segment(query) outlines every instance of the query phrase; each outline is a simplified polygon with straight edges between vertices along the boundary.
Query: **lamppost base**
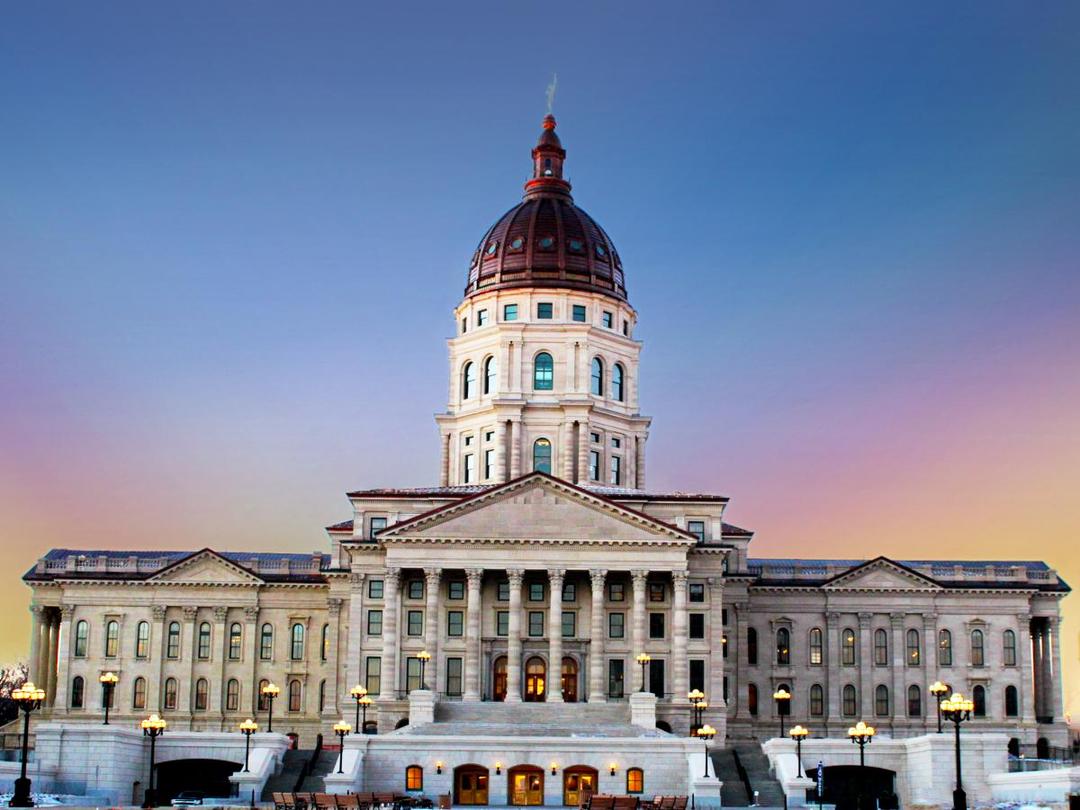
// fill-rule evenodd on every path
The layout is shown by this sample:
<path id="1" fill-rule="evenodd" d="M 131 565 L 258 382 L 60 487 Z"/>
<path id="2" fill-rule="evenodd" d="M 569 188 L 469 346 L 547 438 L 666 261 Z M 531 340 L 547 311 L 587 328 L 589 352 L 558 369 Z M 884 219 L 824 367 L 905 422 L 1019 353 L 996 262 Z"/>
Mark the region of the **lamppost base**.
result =
<path id="1" fill-rule="evenodd" d="M 36 806 L 35 805 L 31 795 L 31 779 L 27 778 L 17 778 L 14 783 L 14 787 L 13 796 L 9 803 L 10 807 L 24 808 Z"/>
<path id="2" fill-rule="evenodd" d="M 157 801 L 156 790 L 152 789 L 148 789 L 145 793 L 142 807 L 146 810 L 157 807 Z"/>
<path id="3" fill-rule="evenodd" d="M 966 792 L 961 788 L 953 790 L 953 810 L 966 810 L 967 806 L 966 799 Z"/>

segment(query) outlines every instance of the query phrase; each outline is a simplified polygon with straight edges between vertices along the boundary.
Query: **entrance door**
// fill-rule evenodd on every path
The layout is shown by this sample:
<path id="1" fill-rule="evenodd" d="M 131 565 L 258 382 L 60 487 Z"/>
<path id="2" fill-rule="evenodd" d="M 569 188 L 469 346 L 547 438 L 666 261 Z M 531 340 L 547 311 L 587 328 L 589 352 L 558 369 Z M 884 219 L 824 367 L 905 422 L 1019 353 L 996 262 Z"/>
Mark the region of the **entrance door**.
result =
<path id="1" fill-rule="evenodd" d="M 526 681 L 525 700 L 531 702 L 542 702 L 546 700 L 546 666 L 544 660 L 538 657 L 531 657 L 526 663 Z"/>
<path id="2" fill-rule="evenodd" d="M 596 792 L 596 787 L 598 783 L 598 772 L 594 769 L 583 766 L 575 766 L 564 770 L 563 804 L 567 806 L 581 807 L 587 805 L 589 797 Z"/>
<path id="3" fill-rule="evenodd" d="M 648 664 L 649 682 L 649 690 L 661 700 L 665 694 L 665 682 L 664 661 L 661 659 L 654 659 Z"/>
<path id="4" fill-rule="evenodd" d="M 486 805 L 488 801 L 488 788 L 489 784 L 487 769 L 480 766 L 471 766 L 467 765 L 456 768 L 455 787 L 455 804 L 462 805 Z"/>
<path id="5" fill-rule="evenodd" d="M 544 773 L 541 769 L 534 766 L 522 766 L 513 768 L 508 771 L 509 788 L 508 792 L 511 805 L 520 806 L 537 806 L 543 804 L 543 787 Z"/>
<path id="6" fill-rule="evenodd" d="M 506 656 L 499 656 L 494 663 L 493 692 L 493 701 L 505 701 L 507 690 L 507 660 Z"/>
<path id="7" fill-rule="evenodd" d="M 562 661 L 562 667 L 561 684 L 563 700 L 566 702 L 578 702 L 578 666 L 576 660 L 570 657 L 565 657 Z"/>

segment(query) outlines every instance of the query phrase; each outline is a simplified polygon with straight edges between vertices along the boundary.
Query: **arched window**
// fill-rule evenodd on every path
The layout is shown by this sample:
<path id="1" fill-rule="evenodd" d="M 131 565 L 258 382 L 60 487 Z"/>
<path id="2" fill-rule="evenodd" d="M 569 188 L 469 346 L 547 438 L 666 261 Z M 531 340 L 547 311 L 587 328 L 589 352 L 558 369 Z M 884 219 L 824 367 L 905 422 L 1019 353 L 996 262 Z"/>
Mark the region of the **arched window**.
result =
<path id="1" fill-rule="evenodd" d="M 206 711 L 208 708 L 208 681 L 204 678 L 200 678 L 196 681 L 195 694 L 195 702 L 194 709 L 197 711 Z"/>
<path id="2" fill-rule="evenodd" d="M 535 441 L 533 447 L 533 470 L 550 474 L 552 469 L 552 448 L 551 443 L 548 439 L 540 438 Z"/>
<path id="3" fill-rule="evenodd" d="M 620 402 L 624 401 L 624 369 L 622 365 L 617 363 L 612 367 L 612 399 Z"/>
<path id="4" fill-rule="evenodd" d="M 202 622 L 199 626 L 197 638 L 197 657 L 201 660 L 207 660 L 210 658 L 211 636 L 211 625 L 207 622 Z"/>
<path id="5" fill-rule="evenodd" d="M 776 639 L 776 661 L 777 665 L 785 666 L 790 664 L 790 631 L 786 628 L 781 628 L 777 630 Z"/>
<path id="6" fill-rule="evenodd" d="M 261 628 L 260 641 L 260 656 L 261 660 L 271 660 L 273 652 L 273 626 L 269 623 L 264 623 Z"/>
<path id="7" fill-rule="evenodd" d="M 909 629 L 906 634 L 907 646 L 907 666 L 919 666 L 921 661 L 921 647 L 918 629 Z"/>
<path id="8" fill-rule="evenodd" d="M 981 630 L 976 629 L 971 632 L 971 666 L 980 667 L 984 666 L 985 661 L 984 646 L 984 635 Z"/>
<path id="9" fill-rule="evenodd" d="M 112 658 L 117 656 L 119 643 L 119 623 L 114 620 L 109 620 L 106 625 L 105 648 L 104 653 L 105 657 Z"/>
<path id="10" fill-rule="evenodd" d="M 809 663 L 814 666 L 820 666 L 823 662 L 823 634 L 821 628 L 814 628 L 810 629 L 809 638 Z"/>
<path id="11" fill-rule="evenodd" d="M 599 357 L 594 357 L 591 366 L 591 393 L 598 396 L 603 396 L 603 362 Z"/>
<path id="12" fill-rule="evenodd" d="M 132 708 L 135 710 L 141 710 L 146 708 L 146 682 L 145 678 L 140 676 L 135 679 L 133 684 L 132 701 Z"/>
<path id="13" fill-rule="evenodd" d="M 874 633 L 874 664 L 880 666 L 884 666 L 888 665 L 888 636 L 886 630 L 878 628 Z"/>
<path id="14" fill-rule="evenodd" d="M 976 685 L 973 689 L 973 699 L 974 707 L 973 716 L 978 717 L 986 717 L 987 713 L 986 698 L 986 689 L 981 685 Z"/>
<path id="15" fill-rule="evenodd" d="M 489 395 L 497 391 L 497 361 L 495 357 L 490 357 L 485 360 L 483 370 L 484 370 L 483 379 L 483 395 Z"/>
<path id="16" fill-rule="evenodd" d="M 301 700 L 302 696 L 300 681 L 295 679 L 290 682 L 288 690 L 288 710 L 291 712 L 297 712 L 301 711 L 302 704 Z"/>
<path id="17" fill-rule="evenodd" d="M 462 375 L 462 399 L 465 400 L 472 398 L 476 392 L 476 372 L 475 365 L 471 360 L 464 365 Z"/>
<path id="18" fill-rule="evenodd" d="M 889 715 L 889 694 L 888 687 L 884 685 L 877 685 L 875 692 L 875 716 L 884 717 Z"/>
<path id="19" fill-rule="evenodd" d="M 168 629 L 166 656 L 170 659 L 176 659 L 180 657 L 181 634 L 181 628 L 179 622 L 170 622 Z"/>
<path id="20" fill-rule="evenodd" d="M 140 621 L 137 625 L 136 632 L 135 653 L 135 657 L 140 659 L 148 657 L 149 652 L 150 627 L 148 622 L 144 621 Z"/>
<path id="21" fill-rule="evenodd" d="M 239 708 L 240 684 L 237 679 L 231 679 L 227 682 L 226 691 L 226 711 L 237 711 Z"/>
<path id="22" fill-rule="evenodd" d="M 164 709 L 169 710 L 175 710 L 177 707 L 178 685 L 176 678 L 169 678 L 165 681 L 163 703 Z"/>
<path id="23" fill-rule="evenodd" d="M 819 684 L 815 684 L 811 686 L 809 696 L 809 707 L 810 715 L 814 717 L 820 717 L 824 715 L 824 694 L 823 687 Z"/>
<path id="24" fill-rule="evenodd" d="M 938 644 L 939 650 L 938 654 L 939 664 L 943 666 L 951 666 L 953 661 L 951 632 L 946 629 L 939 630 L 939 637 Z"/>
<path id="25" fill-rule="evenodd" d="M 921 688 L 917 685 L 912 685 L 908 687 L 907 696 L 907 712 L 909 717 L 918 717 L 922 716 Z"/>
<path id="26" fill-rule="evenodd" d="M 320 680 L 318 696 L 318 710 L 321 714 L 325 707 L 326 691 L 326 679 Z"/>
<path id="27" fill-rule="evenodd" d="M 70 700 L 70 708 L 83 708 L 85 697 L 85 682 L 83 676 L 75 676 L 72 681 Z"/>
<path id="28" fill-rule="evenodd" d="M 756 684 L 752 683 L 748 685 L 748 707 L 749 713 L 753 716 L 757 716 L 758 712 L 758 692 Z"/>
<path id="29" fill-rule="evenodd" d="M 636 767 L 627 769 L 626 786 L 627 794 L 639 794 L 644 792 L 644 774 L 643 769 Z"/>
<path id="30" fill-rule="evenodd" d="M 423 770 L 422 766 L 416 765 L 411 765 L 406 768 L 405 783 L 405 787 L 406 791 L 423 791 Z"/>
<path id="31" fill-rule="evenodd" d="M 1018 691 L 1016 687 L 1012 685 L 1008 685 L 1005 689 L 1004 695 L 1005 715 L 1008 717 L 1015 717 L 1019 715 L 1018 700 Z"/>
<path id="32" fill-rule="evenodd" d="M 534 390 L 553 390 L 553 360 L 551 355 L 545 352 L 540 352 L 534 359 Z"/>
<path id="33" fill-rule="evenodd" d="M 330 628 L 329 624 L 324 624 L 321 632 L 320 655 L 321 660 L 325 662 L 328 660 L 330 651 Z"/>
<path id="34" fill-rule="evenodd" d="M 758 656 L 757 632 L 755 628 L 751 627 L 747 629 L 747 656 L 749 665 L 756 665 Z"/>
<path id="35" fill-rule="evenodd" d="M 89 625 L 85 620 L 81 620 L 76 623 L 74 650 L 75 657 L 81 658 L 86 657 L 87 653 Z"/>
<path id="36" fill-rule="evenodd" d="M 853 629 L 848 628 L 843 631 L 842 636 L 841 663 L 846 666 L 854 666 L 856 655 L 856 637 Z"/>
<path id="37" fill-rule="evenodd" d="M 302 660 L 304 656 L 304 626 L 300 623 L 294 623 L 291 628 L 290 647 L 290 658 L 295 661 Z"/>
<path id="38" fill-rule="evenodd" d="M 264 694 L 263 689 L 270 684 L 267 679 L 261 679 L 258 684 L 257 697 L 257 701 L 258 711 L 267 711 L 269 708 L 269 698 Z"/>
<path id="39" fill-rule="evenodd" d="M 229 639 L 229 651 L 228 655 L 229 659 L 235 661 L 241 659 L 242 639 L 242 628 L 240 623 L 233 623 L 230 628 Z"/>
<path id="40" fill-rule="evenodd" d="M 1003 634 L 1003 663 L 1007 666 L 1015 666 L 1017 662 L 1016 634 L 1010 629 L 1006 629 Z"/>
<path id="41" fill-rule="evenodd" d="M 857 695 L 855 687 L 849 684 L 844 687 L 842 694 L 842 709 L 844 716 L 852 717 L 855 716 L 857 709 Z"/>

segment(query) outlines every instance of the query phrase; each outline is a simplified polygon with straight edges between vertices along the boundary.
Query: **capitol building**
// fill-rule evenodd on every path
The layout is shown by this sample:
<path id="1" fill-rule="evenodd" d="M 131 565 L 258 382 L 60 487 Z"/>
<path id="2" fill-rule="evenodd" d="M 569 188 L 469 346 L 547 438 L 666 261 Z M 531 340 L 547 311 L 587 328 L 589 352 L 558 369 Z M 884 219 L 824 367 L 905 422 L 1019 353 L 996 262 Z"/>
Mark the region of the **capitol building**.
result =
<path id="1" fill-rule="evenodd" d="M 761 558 L 753 556 L 754 531 L 726 522 L 726 495 L 650 489 L 647 475 L 650 420 L 639 408 L 639 316 L 628 293 L 633 274 L 605 229 L 573 199 L 554 117 L 545 117 L 522 200 L 488 227 L 471 258 L 448 346 L 448 403 L 438 416 L 437 485 L 349 491 L 352 519 L 327 527 L 327 546 L 311 553 L 236 552 L 210 548 L 176 551 L 50 550 L 23 577 L 32 594 L 31 678 L 47 691 L 43 722 L 67 729 L 101 722 L 103 672 L 117 674 L 111 723 L 123 726 L 156 712 L 175 730 L 210 735 L 233 731 L 243 718 L 269 719 L 262 686 L 279 686 L 272 727 L 308 750 L 357 709 L 350 691 L 361 685 L 372 699 L 364 731 L 349 738 L 351 789 L 415 790 L 415 768 L 422 768 L 425 792 L 451 793 L 458 804 L 575 804 L 577 785 L 617 793 L 693 790 L 686 764 L 701 749 L 690 728 L 705 723 L 716 729 L 714 752 L 779 736 L 781 722 L 804 724 L 819 738 L 839 737 L 860 718 L 897 742 L 934 733 L 939 720 L 929 686 L 939 680 L 975 701 L 965 733 L 1001 735 L 1001 748 L 1067 745 L 1062 696 L 1060 601 L 1070 589 L 1046 563 L 1035 561 Z M 686 697 L 694 689 L 707 696 L 701 718 Z"/>

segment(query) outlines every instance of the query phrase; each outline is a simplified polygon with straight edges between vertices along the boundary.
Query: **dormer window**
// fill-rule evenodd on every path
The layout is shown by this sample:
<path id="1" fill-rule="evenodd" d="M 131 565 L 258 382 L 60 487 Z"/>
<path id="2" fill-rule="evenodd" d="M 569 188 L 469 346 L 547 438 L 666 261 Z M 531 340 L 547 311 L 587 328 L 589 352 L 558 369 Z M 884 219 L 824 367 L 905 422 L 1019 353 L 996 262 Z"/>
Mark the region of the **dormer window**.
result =
<path id="1" fill-rule="evenodd" d="M 607 261 L 608 255 L 606 248 L 602 244 L 598 243 L 595 246 L 595 253 L 597 258 Z"/>
<path id="2" fill-rule="evenodd" d="M 555 245 L 555 238 L 552 236 L 542 236 L 537 243 L 538 249 L 542 251 L 550 251 L 554 249 Z"/>
<path id="3" fill-rule="evenodd" d="M 510 252 L 520 252 L 524 250 L 525 240 L 523 236 L 515 236 L 509 243 L 509 248 Z"/>
<path id="4" fill-rule="evenodd" d="M 549 177 L 553 175 L 552 168 L 552 161 L 549 157 L 544 160 L 544 175 Z"/>
<path id="5" fill-rule="evenodd" d="M 567 244 L 569 252 L 577 254 L 581 254 L 584 253 L 584 242 L 579 239 L 569 239 Z"/>
<path id="6" fill-rule="evenodd" d="M 495 256 L 497 252 L 498 248 L 498 242 L 493 240 L 486 245 L 485 252 L 485 257 L 489 258 Z"/>

